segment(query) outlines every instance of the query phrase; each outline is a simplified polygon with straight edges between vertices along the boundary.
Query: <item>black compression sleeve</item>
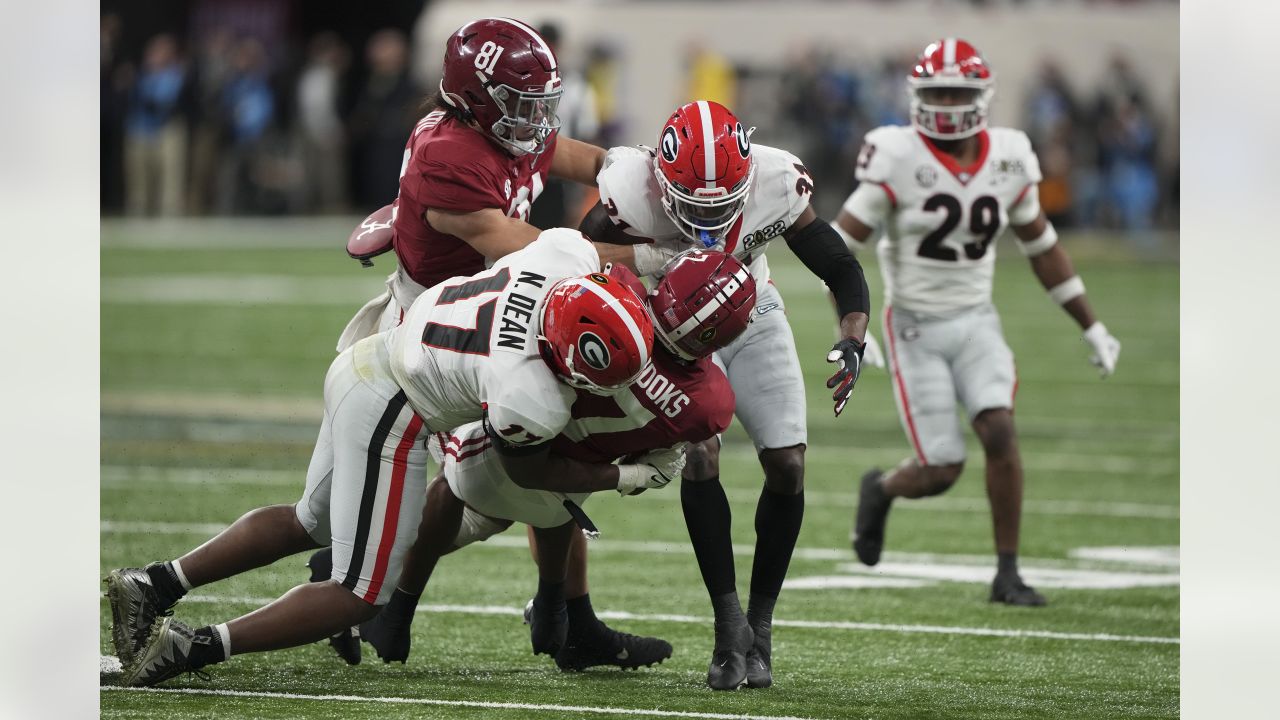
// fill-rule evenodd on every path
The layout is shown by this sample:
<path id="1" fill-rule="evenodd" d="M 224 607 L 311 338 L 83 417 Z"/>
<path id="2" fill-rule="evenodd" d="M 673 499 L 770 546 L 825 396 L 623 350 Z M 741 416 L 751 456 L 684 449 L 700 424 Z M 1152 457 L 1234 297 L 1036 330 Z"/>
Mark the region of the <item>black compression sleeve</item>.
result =
<path id="1" fill-rule="evenodd" d="M 834 295 L 840 317 L 852 312 L 870 313 L 869 292 L 861 265 L 849 250 L 834 229 L 823 219 L 815 218 L 812 222 L 787 239 L 788 244 L 794 253 L 810 271 L 823 280 Z"/>

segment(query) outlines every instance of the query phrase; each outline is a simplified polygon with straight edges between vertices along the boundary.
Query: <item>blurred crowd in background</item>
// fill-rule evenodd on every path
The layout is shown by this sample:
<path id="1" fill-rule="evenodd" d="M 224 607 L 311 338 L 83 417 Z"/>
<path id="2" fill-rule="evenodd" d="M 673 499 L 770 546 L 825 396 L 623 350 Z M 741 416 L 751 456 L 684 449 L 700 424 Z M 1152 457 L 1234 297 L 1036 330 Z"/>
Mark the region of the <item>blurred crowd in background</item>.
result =
<path id="1" fill-rule="evenodd" d="M 353 11 L 306 9 L 286 0 L 195 0 L 150 4 L 156 13 L 135 13 L 137 3 L 104 2 L 101 29 L 101 201 L 103 214 L 135 216 L 364 213 L 395 198 L 404 144 L 436 79 L 416 82 L 410 69 L 413 25 L 425 2 L 404 0 L 361 15 L 361 25 L 352 26 Z M 1045 57 L 1016 124 L 1030 135 L 1042 165 L 1041 203 L 1058 226 L 1136 230 L 1178 226 L 1178 115 L 1155 111 L 1142 79 L 1118 53 L 1104 79 L 1094 87 L 1071 87 L 1054 58 Z M 718 100 L 791 143 L 783 145 L 805 159 L 817 182 L 816 210 L 832 218 L 853 184 L 852 171 L 863 133 L 881 124 L 908 124 L 905 81 L 918 47 L 872 63 L 852 63 L 815 49 L 796 53 L 785 67 L 736 66 L 707 46 L 689 47 L 685 96 Z M 630 141 L 645 129 L 629 128 L 619 110 L 619 65 L 628 60 L 604 43 L 581 49 L 579 67 L 568 67 L 561 113 L 565 134 L 604 146 Z M 576 224 L 574 190 L 556 185 L 535 206 L 536 225 Z M 1034 3 L 1046 0 L 942 0 L 975 5 Z M 539 27 L 553 46 L 559 44 L 559 28 L 545 23 Z"/>

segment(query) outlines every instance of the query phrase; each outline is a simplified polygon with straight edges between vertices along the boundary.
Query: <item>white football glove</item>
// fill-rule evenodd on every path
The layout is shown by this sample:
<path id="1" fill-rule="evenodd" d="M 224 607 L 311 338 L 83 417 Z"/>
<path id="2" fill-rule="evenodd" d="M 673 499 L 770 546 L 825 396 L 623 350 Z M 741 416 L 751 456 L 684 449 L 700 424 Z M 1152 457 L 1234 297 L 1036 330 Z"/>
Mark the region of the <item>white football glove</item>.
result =
<path id="1" fill-rule="evenodd" d="M 865 335 L 864 341 L 865 345 L 862 359 L 863 365 L 882 369 L 886 367 L 886 363 L 882 348 L 872 333 L 869 330 Z"/>
<path id="2" fill-rule="evenodd" d="M 663 488 L 682 472 L 686 461 L 684 444 L 672 448 L 660 449 L 648 452 L 637 459 L 635 463 L 618 465 L 619 475 L 617 490 L 623 496 L 638 494 L 647 489 L 656 489 Z"/>
<path id="3" fill-rule="evenodd" d="M 1101 377 L 1107 377 L 1114 372 L 1121 349 L 1121 343 L 1109 333 L 1104 324 L 1100 322 L 1096 322 L 1083 332 L 1083 339 L 1091 348 L 1090 362 L 1099 368 Z"/>

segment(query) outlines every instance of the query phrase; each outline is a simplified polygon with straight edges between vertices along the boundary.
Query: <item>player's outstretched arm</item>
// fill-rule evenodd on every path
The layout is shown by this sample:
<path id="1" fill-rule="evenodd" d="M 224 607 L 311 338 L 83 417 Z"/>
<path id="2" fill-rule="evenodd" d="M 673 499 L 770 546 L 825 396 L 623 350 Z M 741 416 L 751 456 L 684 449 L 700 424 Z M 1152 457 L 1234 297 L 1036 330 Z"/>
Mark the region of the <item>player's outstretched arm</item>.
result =
<path id="1" fill-rule="evenodd" d="M 1068 255 L 1058 242 L 1054 227 L 1041 212 L 1031 223 L 1012 226 L 1021 250 L 1028 256 L 1032 270 L 1052 299 L 1060 305 L 1084 331 L 1083 338 L 1092 350 L 1091 359 L 1105 378 L 1114 371 L 1120 351 L 1120 343 L 1095 316 L 1086 296 L 1084 283 L 1077 274 Z"/>
<path id="2" fill-rule="evenodd" d="M 536 227 L 516 218 L 507 217 L 500 209 L 488 208 L 471 212 L 456 212 L 427 208 L 426 221 L 436 230 L 462 239 L 490 261 L 495 261 L 506 255 L 521 249 L 537 238 L 540 232 Z"/>
<path id="3" fill-rule="evenodd" d="M 837 372 L 827 381 L 827 387 L 834 390 L 832 397 L 837 417 L 842 412 L 860 374 L 870 308 L 869 293 L 862 268 L 835 230 L 809 207 L 784 234 L 789 246 L 807 268 L 826 283 L 836 302 L 841 338 L 828 353 L 826 361 L 838 364 Z"/>
<path id="4" fill-rule="evenodd" d="M 556 143 L 549 171 L 552 176 L 596 187 L 596 177 L 604 165 L 606 152 L 604 148 L 567 137 L 560 137 Z"/>
<path id="5" fill-rule="evenodd" d="M 626 232 L 625 227 L 615 222 L 604 205 L 598 201 L 580 223 L 579 230 L 594 242 L 603 267 L 610 263 L 624 266 L 641 276 L 649 275 L 661 267 L 674 256 L 675 252 L 658 246 L 649 239 Z"/>

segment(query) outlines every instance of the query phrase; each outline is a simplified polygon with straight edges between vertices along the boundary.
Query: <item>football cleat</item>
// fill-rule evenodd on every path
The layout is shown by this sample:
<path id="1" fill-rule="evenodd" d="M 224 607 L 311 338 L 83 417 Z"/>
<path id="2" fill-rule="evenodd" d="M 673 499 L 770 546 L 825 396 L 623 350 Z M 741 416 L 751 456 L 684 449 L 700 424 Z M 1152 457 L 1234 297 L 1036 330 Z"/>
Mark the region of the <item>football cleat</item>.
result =
<path id="1" fill-rule="evenodd" d="M 852 546 L 859 560 L 865 565 L 874 566 L 879 562 L 884 542 L 884 535 L 887 517 L 893 498 L 885 494 L 880 482 L 884 472 L 874 467 L 865 473 L 861 479 L 858 507 L 856 511 L 854 533 Z"/>
<path id="2" fill-rule="evenodd" d="M 715 644 L 707 678 L 708 686 L 714 690 L 735 690 L 747 681 L 747 665 L 746 656 L 754 647 L 754 633 L 744 617 L 732 624 L 715 623 Z"/>
<path id="3" fill-rule="evenodd" d="M 386 663 L 396 661 L 405 664 L 409 655 L 411 643 L 410 624 L 401 622 L 395 619 L 385 610 L 359 626 L 360 639 L 372 645 L 378 656 Z"/>
<path id="4" fill-rule="evenodd" d="M 751 650 L 746 653 L 746 683 L 749 688 L 769 688 L 773 682 L 771 670 L 771 631 L 757 625 L 753 626 L 754 640 Z"/>
<path id="5" fill-rule="evenodd" d="M 998 574 L 993 581 L 990 602 L 1002 603 L 1011 605 L 1039 607 L 1047 605 L 1047 600 L 1043 595 L 1024 583 L 1020 576 L 1014 572 L 1006 574 Z"/>
<path id="6" fill-rule="evenodd" d="M 349 665 L 359 665 L 362 659 L 361 639 L 362 639 L 360 627 L 353 627 L 340 632 L 330 637 L 328 643 L 342 660 Z"/>
<path id="7" fill-rule="evenodd" d="M 194 645 L 210 642 L 207 638 L 197 636 L 191 627 L 170 616 L 153 629 L 146 644 L 132 663 L 125 665 L 122 685 L 140 687 L 152 686 L 183 673 L 192 673 L 206 680 L 208 676 L 198 671 L 198 667 L 192 665 L 190 658 Z"/>
<path id="8" fill-rule="evenodd" d="M 564 672 L 579 672 L 591 667 L 604 666 L 613 666 L 625 669 L 633 669 L 660 663 L 671 656 L 673 649 L 670 643 L 659 638 L 644 637 L 616 631 L 600 623 L 603 631 L 587 638 L 569 636 L 565 644 L 555 656 L 556 665 Z"/>
<path id="9" fill-rule="evenodd" d="M 142 649 L 158 616 L 172 614 L 172 604 L 165 605 L 152 585 L 150 577 L 143 568 L 124 568 L 111 571 L 104 580 L 112 614 L 112 638 L 116 653 L 123 665 L 127 666 Z"/>

